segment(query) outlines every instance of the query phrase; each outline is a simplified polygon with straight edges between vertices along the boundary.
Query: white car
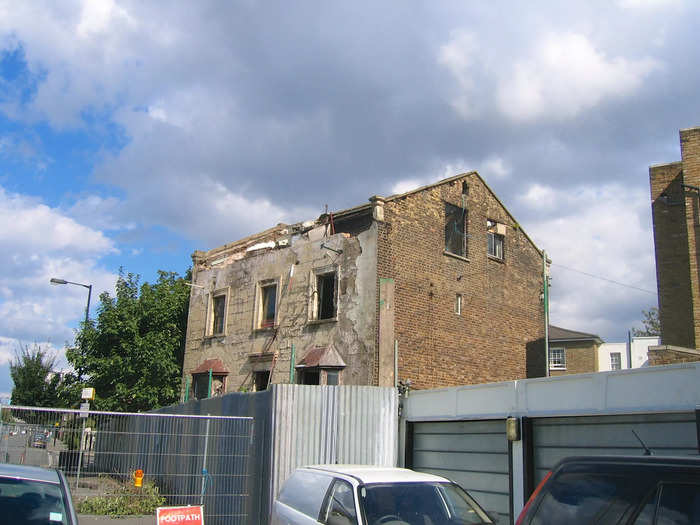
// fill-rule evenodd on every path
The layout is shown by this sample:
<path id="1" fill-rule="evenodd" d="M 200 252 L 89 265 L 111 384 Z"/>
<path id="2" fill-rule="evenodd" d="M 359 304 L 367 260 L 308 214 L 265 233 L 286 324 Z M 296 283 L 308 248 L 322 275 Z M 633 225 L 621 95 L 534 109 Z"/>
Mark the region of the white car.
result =
<path id="1" fill-rule="evenodd" d="M 298 468 L 284 484 L 273 505 L 271 519 L 271 525 L 300 525 L 320 523 L 326 525 L 457 525 L 494 523 L 474 499 L 456 484 L 442 477 L 399 468 L 376 467 L 363 465 L 319 465 Z"/>

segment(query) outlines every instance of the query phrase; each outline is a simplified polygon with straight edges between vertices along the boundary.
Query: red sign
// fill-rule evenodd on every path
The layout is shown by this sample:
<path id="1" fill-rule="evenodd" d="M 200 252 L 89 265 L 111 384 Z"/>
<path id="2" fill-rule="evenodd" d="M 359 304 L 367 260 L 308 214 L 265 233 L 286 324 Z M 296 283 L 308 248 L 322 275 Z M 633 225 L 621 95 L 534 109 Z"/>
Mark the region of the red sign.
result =
<path id="1" fill-rule="evenodd" d="M 157 508 L 157 525 L 172 525 L 176 524 L 191 525 L 204 525 L 203 508 L 202 506 L 187 506 L 183 507 L 163 507 Z"/>

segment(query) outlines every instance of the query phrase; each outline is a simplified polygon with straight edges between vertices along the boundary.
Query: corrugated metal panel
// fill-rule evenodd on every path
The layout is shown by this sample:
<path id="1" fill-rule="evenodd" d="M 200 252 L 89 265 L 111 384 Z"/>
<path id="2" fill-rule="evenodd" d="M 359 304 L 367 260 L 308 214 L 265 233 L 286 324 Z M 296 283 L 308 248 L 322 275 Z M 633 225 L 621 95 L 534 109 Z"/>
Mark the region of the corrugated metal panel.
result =
<path id="1" fill-rule="evenodd" d="M 395 388 L 345 386 L 273 385 L 272 427 L 273 431 L 272 456 L 272 499 L 277 494 L 281 485 L 297 466 L 325 463 L 354 463 L 388 465 L 396 465 L 398 430 L 397 420 L 398 398 Z"/>
<path id="2" fill-rule="evenodd" d="M 575 455 L 642 455 L 644 450 L 632 431 L 634 430 L 654 454 L 672 456 L 697 454 L 697 434 L 695 413 L 685 413 L 647 414 L 540 418 L 533 420 L 535 483 L 539 482 L 554 465 L 562 458 Z"/>
<path id="3" fill-rule="evenodd" d="M 486 510 L 498 515 L 507 523 L 510 513 L 508 444 L 505 433 L 505 420 L 479 420 L 475 421 L 442 421 L 413 423 L 412 469 L 437 474 L 453 480 L 470 493 Z"/>

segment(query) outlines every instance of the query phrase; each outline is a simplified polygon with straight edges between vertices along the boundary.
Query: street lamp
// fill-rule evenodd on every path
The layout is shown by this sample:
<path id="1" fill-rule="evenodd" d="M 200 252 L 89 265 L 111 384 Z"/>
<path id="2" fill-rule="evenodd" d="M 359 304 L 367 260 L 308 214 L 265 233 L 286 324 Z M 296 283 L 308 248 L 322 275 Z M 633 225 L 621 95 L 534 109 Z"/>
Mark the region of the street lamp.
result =
<path id="1" fill-rule="evenodd" d="M 86 327 L 89 319 L 88 315 L 89 315 L 90 300 L 91 298 L 92 284 L 88 285 L 80 283 L 73 282 L 62 279 L 55 278 L 51 278 L 49 282 L 53 285 L 61 285 L 70 284 L 84 287 L 88 289 L 88 294 L 87 305 L 85 313 L 85 322 Z"/>

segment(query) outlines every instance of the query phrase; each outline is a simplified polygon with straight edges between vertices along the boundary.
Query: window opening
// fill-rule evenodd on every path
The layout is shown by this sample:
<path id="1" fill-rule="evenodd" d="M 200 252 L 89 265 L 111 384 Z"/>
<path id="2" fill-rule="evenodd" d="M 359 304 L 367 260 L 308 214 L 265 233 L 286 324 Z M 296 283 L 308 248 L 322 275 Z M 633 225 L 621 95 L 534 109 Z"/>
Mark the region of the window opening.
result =
<path id="1" fill-rule="evenodd" d="M 327 370 L 326 373 L 326 384 L 329 385 L 339 385 L 339 371 L 337 370 Z"/>
<path id="2" fill-rule="evenodd" d="M 258 371 L 254 373 L 254 391 L 262 391 L 267 389 L 269 382 L 270 374 L 270 370 L 266 371 Z"/>
<path id="3" fill-rule="evenodd" d="M 461 315 L 462 311 L 462 294 L 456 294 L 455 307 L 455 312 L 457 315 Z"/>
<path id="4" fill-rule="evenodd" d="M 566 356 L 564 348 L 550 348 L 549 363 L 549 369 L 566 369 Z"/>
<path id="5" fill-rule="evenodd" d="M 336 317 L 336 273 L 332 272 L 316 276 L 316 283 L 317 319 L 331 319 Z"/>
<path id="6" fill-rule="evenodd" d="M 319 369 L 315 368 L 316 369 L 304 369 L 299 375 L 299 384 L 308 385 L 320 385 L 320 376 Z"/>
<path id="7" fill-rule="evenodd" d="M 212 334 L 215 335 L 224 334 L 224 328 L 226 300 L 226 295 L 218 295 L 213 298 L 213 315 Z"/>
<path id="8" fill-rule="evenodd" d="M 498 233 L 499 228 L 503 229 L 504 225 L 500 225 L 492 220 L 487 220 L 487 252 L 489 256 L 502 260 L 504 257 L 503 251 L 504 245 L 504 235 Z"/>
<path id="9" fill-rule="evenodd" d="M 469 186 L 468 182 L 464 181 L 462 181 L 462 195 L 468 195 L 469 193 Z"/>
<path id="10" fill-rule="evenodd" d="M 463 257 L 467 257 L 467 212 L 466 208 L 461 208 L 445 202 L 445 251 Z"/>
<path id="11" fill-rule="evenodd" d="M 269 328 L 273 327 L 275 323 L 276 306 L 277 284 L 272 284 L 261 287 L 261 307 L 259 328 Z"/>
<path id="12" fill-rule="evenodd" d="M 621 353 L 617 352 L 610 354 L 611 370 L 620 370 L 621 368 Z"/>

